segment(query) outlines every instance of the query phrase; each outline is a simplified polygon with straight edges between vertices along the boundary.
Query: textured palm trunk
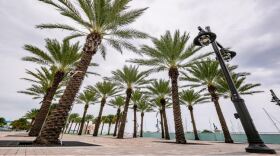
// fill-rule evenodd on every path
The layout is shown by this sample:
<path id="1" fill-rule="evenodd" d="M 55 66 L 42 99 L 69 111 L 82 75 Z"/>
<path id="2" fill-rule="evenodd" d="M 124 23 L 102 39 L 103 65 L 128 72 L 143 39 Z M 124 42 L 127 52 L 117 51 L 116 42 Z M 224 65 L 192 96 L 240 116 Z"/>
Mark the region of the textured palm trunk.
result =
<path id="1" fill-rule="evenodd" d="M 160 100 L 162 107 L 162 112 L 164 124 L 165 134 L 165 138 L 166 140 L 170 140 L 169 130 L 168 125 L 166 111 L 166 100 L 165 99 L 161 99 L 161 102 Z"/>
<path id="2" fill-rule="evenodd" d="M 59 85 L 63 79 L 65 75 L 65 73 L 59 71 L 55 73 L 54 79 L 52 85 L 47 91 L 47 92 L 42 102 L 42 104 L 39 111 L 36 116 L 34 123 L 31 128 L 29 134 L 29 136 L 38 136 L 45 121 L 48 115 L 51 104 L 54 96 Z"/>
<path id="3" fill-rule="evenodd" d="M 72 127 L 74 120 L 73 122 L 72 120 L 67 133 L 71 133 L 70 132 L 72 128 Z"/>
<path id="4" fill-rule="evenodd" d="M 178 78 L 179 74 L 178 69 L 173 67 L 174 68 L 170 68 L 169 72 L 169 76 L 171 79 L 172 88 L 171 86 L 172 93 L 173 109 L 174 121 L 175 127 L 176 143 L 181 144 L 186 144 L 186 141 L 184 133 L 182 121 L 181 116 L 181 111 L 179 102 L 178 87 Z"/>
<path id="5" fill-rule="evenodd" d="M 110 135 L 111 125 L 113 123 L 110 122 L 108 127 L 108 131 L 107 135 Z"/>
<path id="6" fill-rule="evenodd" d="M 29 132 L 34 123 L 35 119 L 36 118 L 32 118 L 31 120 L 30 127 L 25 131 L 28 132 Z"/>
<path id="7" fill-rule="evenodd" d="M 188 108 L 190 112 L 192 122 L 193 128 L 195 139 L 196 140 L 200 140 L 198 136 L 198 134 L 195 121 L 193 111 L 193 107 L 190 105 L 189 104 Z"/>
<path id="8" fill-rule="evenodd" d="M 102 125 L 100 135 L 102 135 L 104 126 L 104 122 L 102 122 Z"/>
<path id="9" fill-rule="evenodd" d="M 120 117 L 120 110 L 121 112 L 120 108 L 118 108 L 116 116 L 117 116 L 115 125 L 114 132 L 113 136 L 116 136 L 117 135 L 117 131 Z"/>
<path id="10" fill-rule="evenodd" d="M 94 131 L 93 136 L 98 136 L 98 133 L 101 121 L 103 110 L 104 107 L 106 102 L 106 98 L 104 96 L 101 101 L 101 106 L 100 107 L 99 114 L 96 120 L 95 127 Z"/>
<path id="11" fill-rule="evenodd" d="M 92 33 L 87 36 L 86 42 L 83 48 L 83 52 L 80 60 L 74 72 L 70 78 L 68 82 L 65 90 L 61 98 L 57 107 L 52 111 L 50 117 L 49 115 L 42 129 L 40 134 L 33 143 L 37 144 L 60 144 L 60 142 L 59 137 L 62 130 L 66 123 L 68 115 L 70 111 L 76 96 L 81 86 L 83 81 L 89 65 L 90 65 L 92 58 L 92 57 L 96 52 L 101 42 L 101 38 L 100 34 L 94 33 Z"/>
<path id="12" fill-rule="evenodd" d="M 121 119 L 121 123 L 118 134 L 117 138 L 122 139 L 124 138 L 124 134 L 126 122 L 128 109 L 130 100 L 131 98 L 132 90 L 131 88 L 127 88 L 126 93 L 126 99 L 123 113 Z"/>
<path id="13" fill-rule="evenodd" d="M 141 112 L 141 126 L 140 133 L 140 137 L 143 137 L 143 122 L 144 116 L 144 112 Z"/>
<path id="14" fill-rule="evenodd" d="M 134 112 L 134 125 L 133 138 L 136 138 L 137 136 L 137 105 L 134 104 L 133 108 Z"/>
<path id="15" fill-rule="evenodd" d="M 160 120 L 161 125 L 161 129 L 162 133 L 161 134 L 161 138 L 164 139 L 165 138 L 165 134 L 164 125 L 163 116 L 162 109 L 158 112 L 160 112 L 160 118 L 161 122 Z"/>
<path id="16" fill-rule="evenodd" d="M 85 119 L 89 105 L 87 104 L 85 104 L 84 109 L 83 116 L 81 121 L 81 125 L 78 135 L 82 135 L 85 122 Z"/>
<path id="17" fill-rule="evenodd" d="M 223 114 L 219 103 L 219 98 L 217 94 L 216 93 L 216 88 L 213 86 L 208 86 L 208 90 L 211 96 L 212 100 L 214 103 L 218 117 L 222 128 L 225 140 L 225 143 L 233 143 L 233 141 L 229 132 L 229 129 L 228 128 Z"/>

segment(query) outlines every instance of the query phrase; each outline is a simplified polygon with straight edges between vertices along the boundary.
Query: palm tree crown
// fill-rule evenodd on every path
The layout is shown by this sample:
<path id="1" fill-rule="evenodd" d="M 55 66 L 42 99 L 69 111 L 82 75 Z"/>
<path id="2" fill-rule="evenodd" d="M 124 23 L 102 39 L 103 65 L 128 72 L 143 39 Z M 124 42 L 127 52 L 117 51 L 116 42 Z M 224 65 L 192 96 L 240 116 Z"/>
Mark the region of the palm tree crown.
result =
<path id="1" fill-rule="evenodd" d="M 113 76 L 114 77 L 110 78 L 111 80 L 115 81 L 120 88 L 129 88 L 131 89 L 136 88 L 140 88 L 147 84 L 150 80 L 148 80 L 146 79 L 149 73 L 149 71 L 140 71 L 138 67 L 136 66 L 131 66 L 133 65 L 127 66 L 125 65 L 122 70 L 117 70 L 112 72 Z"/>
<path id="2" fill-rule="evenodd" d="M 104 82 L 100 82 L 96 83 L 94 87 L 92 86 L 88 86 L 87 88 L 92 91 L 96 92 L 100 97 L 105 98 L 112 96 L 113 96 L 119 92 L 119 91 L 116 84 L 108 81 L 102 81 Z"/>
<path id="3" fill-rule="evenodd" d="M 187 89 L 189 90 L 183 90 L 180 94 L 180 98 L 182 101 L 182 103 L 187 105 L 188 106 L 192 106 L 196 104 L 208 102 L 210 101 L 206 101 L 210 98 L 208 97 L 206 97 L 202 95 L 201 94 L 202 91 L 197 91 L 196 93 L 196 91 L 192 89 Z"/>
<path id="4" fill-rule="evenodd" d="M 208 55 L 209 55 L 209 53 L 187 60 L 189 58 L 194 54 L 200 50 L 202 48 L 198 48 L 193 45 L 187 46 L 187 41 L 189 40 L 189 36 L 185 31 L 181 36 L 181 33 L 177 30 L 176 30 L 173 36 L 172 36 L 170 31 L 166 31 L 166 33 L 158 39 L 153 39 L 152 41 L 154 45 L 154 47 L 149 46 L 147 45 L 143 45 L 141 49 L 141 53 L 145 55 L 148 58 L 137 59 L 133 59 L 129 61 L 140 65 L 151 66 L 155 72 L 161 71 L 168 70 L 171 68 L 184 68 L 188 66 L 194 61 L 200 58 L 202 58 Z"/>
<path id="5" fill-rule="evenodd" d="M 24 117 L 28 119 L 34 119 L 39 111 L 39 109 L 34 109 L 36 108 L 32 109 L 25 114 Z"/>
<path id="6" fill-rule="evenodd" d="M 91 90 L 87 89 L 85 90 L 81 93 L 79 95 L 76 101 L 77 101 L 78 104 L 84 104 L 88 105 L 91 104 L 95 104 L 97 102 L 98 98 L 97 93 Z"/>
<path id="7" fill-rule="evenodd" d="M 169 95 L 171 92 L 169 85 L 170 82 L 168 81 L 162 80 L 164 79 L 160 79 L 158 80 L 154 80 L 147 88 L 150 94 L 155 96 L 161 99 L 165 99 L 167 95 Z"/>
<path id="8" fill-rule="evenodd" d="M 74 44 L 70 44 L 69 41 L 65 40 L 61 43 L 55 39 L 47 39 L 45 40 L 46 44 L 45 47 L 47 51 L 42 50 L 39 48 L 35 46 L 31 45 L 26 45 L 25 44 L 24 49 L 32 54 L 32 56 L 27 56 L 22 59 L 25 61 L 29 61 L 37 63 L 41 65 L 47 65 L 56 70 L 57 71 L 63 72 L 67 73 L 73 69 L 74 65 L 79 61 L 81 57 L 80 46 L 78 42 Z"/>
<path id="9" fill-rule="evenodd" d="M 113 100 L 112 98 L 108 104 L 109 105 L 114 107 L 115 108 L 122 108 L 120 107 L 124 106 L 125 102 L 124 100 L 126 100 L 121 96 L 116 96 Z"/>
<path id="10" fill-rule="evenodd" d="M 129 42 L 129 39 L 144 38 L 149 37 L 146 34 L 131 28 L 126 27 L 135 21 L 138 17 L 142 15 L 147 8 L 129 10 L 128 3 L 132 0 L 79 0 L 74 5 L 71 1 L 63 0 L 58 0 L 58 2 L 54 2 L 53 0 L 39 0 L 45 3 L 49 4 L 55 7 L 60 13 L 62 15 L 70 19 L 80 26 L 74 27 L 70 25 L 64 24 L 42 24 L 37 26 L 38 28 L 47 29 L 58 29 L 67 30 L 73 33 L 66 39 L 70 39 L 83 36 L 86 36 L 93 33 L 97 34 L 104 40 L 99 47 L 101 53 L 105 58 L 106 50 L 105 45 L 109 45 L 117 50 L 121 52 L 124 48 L 136 51 L 135 46 Z"/>
<path id="11" fill-rule="evenodd" d="M 240 76 L 239 74 L 235 73 L 233 73 L 232 76 L 233 81 L 238 92 L 242 95 L 251 95 L 256 93 L 260 93 L 264 91 L 252 90 L 253 89 L 257 87 L 262 85 L 259 83 L 254 84 L 252 83 L 246 83 L 246 76 Z M 227 82 L 224 77 L 220 77 L 217 81 L 217 92 L 223 95 L 223 97 L 227 98 L 231 97 L 231 93 L 229 88 Z"/>

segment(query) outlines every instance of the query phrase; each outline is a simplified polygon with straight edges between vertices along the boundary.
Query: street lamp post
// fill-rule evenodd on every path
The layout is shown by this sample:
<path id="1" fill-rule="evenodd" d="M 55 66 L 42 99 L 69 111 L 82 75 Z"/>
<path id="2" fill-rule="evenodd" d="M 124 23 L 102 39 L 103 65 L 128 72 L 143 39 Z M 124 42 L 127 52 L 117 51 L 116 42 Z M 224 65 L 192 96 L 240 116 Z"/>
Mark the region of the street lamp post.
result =
<path id="1" fill-rule="evenodd" d="M 224 75 L 232 95 L 231 99 L 235 107 L 237 112 L 235 115 L 235 117 L 240 119 L 241 122 L 247 137 L 249 145 L 246 149 L 246 152 L 255 153 L 263 153 L 276 154 L 275 150 L 271 149 L 265 145 L 256 129 L 252 119 L 248 111 L 244 101 L 240 96 L 237 90 L 225 63 L 224 60 L 228 61 L 233 58 L 236 54 L 235 52 L 227 50 L 228 49 L 223 48 L 221 44 L 219 44 L 216 40 L 216 34 L 212 32 L 211 33 L 210 27 L 205 27 L 206 31 L 204 30 L 200 27 L 198 27 L 199 31 L 200 31 L 198 35 L 194 40 L 194 44 L 198 46 L 207 46 L 211 44 L 213 48 L 217 58 L 220 64 L 220 66 Z"/>

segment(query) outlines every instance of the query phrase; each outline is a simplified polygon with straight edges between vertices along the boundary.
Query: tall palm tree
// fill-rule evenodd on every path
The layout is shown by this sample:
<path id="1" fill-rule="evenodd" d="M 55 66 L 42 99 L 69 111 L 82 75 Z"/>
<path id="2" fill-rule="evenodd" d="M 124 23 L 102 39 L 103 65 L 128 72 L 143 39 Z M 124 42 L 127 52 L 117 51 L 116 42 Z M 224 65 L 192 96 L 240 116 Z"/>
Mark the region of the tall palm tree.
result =
<path id="1" fill-rule="evenodd" d="M 194 64 L 189 68 L 186 70 L 190 73 L 188 74 L 184 74 L 184 75 L 181 80 L 185 80 L 194 83 L 188 86 L 197 87 L 205 87 L 207 88 L 210 95 L 215 106 L 218 117 L 222 128 L 226 143 L 233 143 L 233 141 L 231 137 L 223 114 L 219 103 L 219 97 L 217 91 L 217 80 L 222 76 L 222 72 L 219 68 L 219 64 L 218 62 L 213 60 L 207 59 L 208 60 L 198 62 Z"/>
<path id="2" fill-rule="evenodd" d="M 140 128 L 141 126 L 140 131 L 140 137 L 143 137 L 143 126 L 144 114 L 145 112 L 149 112 L 153 111 L 152 107 L 151 106 L 147 100 L 148 100 L 146 97 L 145 99 L 141 99 L 138 104 L 138 111 L 142 112 L 141 113 L 141 123 Z"/>
<path id="3" fill-rule="evenodd" d="M 152 47 L 147 45 L 143 45 L 140 51 L 145 57 L 138 59 L 134 59 L 129 61 L 140 65 L 149 66 L 156 72 L 163 71 L 168 71 L 168 74 L 171 80 L 171 84 L 172 88 L 171 88 L 173 104 L 173 109 L 175 128 L 176 139 L 176 143 L 185 144 L 186 142 L 181 116 L 181 111 L 179 102 L 178 87 L 178 81 L 179 71 L 193 63 L 196 60 L 204 57 L 209 55 L 209 53 L 196 57 L 190 58 L 200 50 L 200 48 L 198 48 L 193 45 L 187 46 L 187 41 L 189 40 L 189 36 L 185 31 L 182 35 L 178 29 L 172 36 L 170 31 L 168 31 L 158 39 L 154 38 L 152 41 L 154 46 Z"/>
<path id="4" fill-rule="evenodd" d="M 98 96 L 96 92 L 92 90 L 86 89 L 81 93 L 80 93 L 77 99 L 77 103 L 80 104 L 84 104 L 84 110 L 81 122 L 81 125 L 78 135 L 82 135 L 83 130 L 85 122 L 86 122 L 86 116 L 88 108 L 90 104 L 95 104 L 97 102 L 98 98 Z"/>
<path id="5" fill-rule="evenodd" d="M 59 102 L 59 108 L 58 106 L 47 120 L 45 125 L 42 130 L 40 136 L 36 138 L 35 143 L 40 144 L 55 144 L 60 143 L 58 139 L 62 128 L 64 127 L 65 121 L 84 78 L 86 72 L 94 54 L 99 50 L 104 58 L 106 53 L 106 47 L 103 45 L 109 45 L 120 52 L 124 49 L 128 49 L 136 52 L 136 48 L 129 41 L 134 39 L 143 38 L 147 38 L 146 34 L 131 28 L 126 27 L 135 21 L 138 17 L 142 15 L 146 8 L 129 10 L 129 4 L 130 0 L 79 0 L 73 5 L 71 1 L 61 0 L 56 1 L 52 0 L 39 0 L 54 7 L 65 17 L 69 18 L 79 26 L 75 27 L 65 24 L 43 24 L 36 27 L 46 29 L 59 29 L 71 31 L 72 35 L 67 38 L 69 39 L 77 37 L 86 36 L 86 40 L 84 45 L 81 59 L 75 69 L 74 73 L 68 82 L 64 93 Z"/>
<path id="6" fill-rule="evenodd" d="M 182 103 L 186 105 L 190 112 L 190 114 L 192 122 L 193 128 L 195 139 L 195 140 L 199 140 L 198 134 L 194 117 L 193 110 L 193 106 L 197 104 L 202 103 L 208 102 L 209 97 L 204 97 L 206 96 L 201 95 L 201 91 L 196 92 L 196 91 L 192 89 L 187 89 L 189 90 L 183 90 L 180 94 L 180 98 L 182 101 Z"/>
<path id="7" fill-rule="evenodd" d="M 90 121 L 94 122 L 92 121 L 94 121 L 94 116 L 89 114 L 88 113 L 85 117 L 86 125 L 85 130 L 85 134 L 89 134 L 88 127 Z"/>
<path id="8" fill-rule="evenodd" d="M 107 81 L 102 81 L 104 82 L 99 82 L 93 87 L 94 86 L 90 86 L 87 88 L 98 93 L 101 98 L 101 101 L 99 113 L 97 118 L 96 119 L 95 127 L 94 131 L 93 136 L 97 136 L 98 134 L 99 128 L 101 121 L 101 119 L 104 107 L 106 103 L 107 98 L 115 95 L 119 92 L 118 91 L 117 85 L 111 82 Z"/>
<path id="9" fill-rule="evenodd" d="M 52 101 L 56 91 L 58 89 L 59 85 L 63 80 L 67 74 L 71 71 L 76 63 L 80 60 L 81 56 L 79 43 L 71 44 L 65 40 L 61 43 L 56 40 L 46 39 L 45 44 L 46 51 L 43 50 L 35 46 L 31 45 L 24 45 L 24 49 L 33 55 L 27 56 L 22 59 L 25 61 L 29 61 L 43 65 L 48 65 L 52 70 L 54 74 L 53 78 L 51 81 L 51 86 L 47 90 L 47 92 L 42 102 L 40 110 L 30 131 L 29 136 L 38 136 L 41 129 L 46 118 Z"/>
<path id="10" fill-rule="evenodd" d="M 66 128 L 66 131 L 68 129 L 67 133 L 71 133 L 70 132 L 72 128 L 72 126 L 76 119 L 77 117 L 78 119 L 79 115 L 78 113 L 73 113 L 69 115 L 69 120 L 70 124 L 69 122 L 69 128 Z"/>
<path id="11" fill-rule="evenodd" d="M 141 90 L 137 90 L 133 92 L 131 98 L 132 103 L 133 101 L 133 106 L 134 118 L 133 123 L 134 121 L 133 128 L 134 126 L 133 131 L 133 138 L 136 138 L 137 136 L 137 109 L 138 103 L 143 97 L 144 99 L 143 95 L 144 96 L 142 92 L 139 91 Z"/>
<path id="12" fill-rule="evenodd" d="M 155 97 L 159 102 L 161 106 L 160 107 L 160 113 L 163 120 L 161 122 L 163 126 L 164 124 L 164 131 L 162 128 L 162 131 L 166 140 L 170 140 L 169 132 L 168 127 L 166 112 L 166 101 L 167 97 L 171 92 L 169 85 L 169 81 L 166 81 L 162 79 L 160 79 L 152 82 L 150 86 L 147 87 L 147 88 L 151 95 L 155 96 Z"/>
<path id="13" fill-rule="evenodd" d="M 122 96 L 118 96 L 116 97 L 110 101 L 109 105 L 115 107 L 113 108 L 117 108 L 116 119 L 114 131 L 113 136 L 116 136 L 117 134 L 117 130 L 119 123 L 119 122 L 121 115 L 121 108 L 124 106 L 125 102 L 123 97 Z"/>
<path id="14" fill-rule="evenodd" d="M 111 79 L 111 80 L 116 82 L 120 88 L 125 88 L 126 90 L 126 98 L 123 112 L 121 120 L 121 124 L 119 129 L 117 138 L 122 139 L 124 136 L 124 132 L 126 123 L 127 115 L 129 104 L 134 87 L 135 88 L 140 88 L 147 84 L 150 81 L 146 79 L 150 71 L 140 71 L 137 66 L 131 66 L 133 65 L 127 66 L 125 65 L 122 70 L 117 70 L 112 72 L 113 76 Z"/>
<path id="15" fill-rule="evenodd" d="M 116 116 L 114 115 L 107 115 L 108 125 L 109 123 L 108 127 L 108 131 L 107 135 L 110 135 L 111 125 L 115 123 L 116 119 Z"/>
<path id="16" fill-rule="evenodd" d="M 34 109 L 36 108 L 32 109 L 25 114 L 24 117 L 24 118 L 29 119 L 31 119 L 30 128 L 34 123 L 34 121 L 36 116 L 39 111 L 39 109 Z M 29 132 L 29 129 L 28 130 Z"/>
<path id="17" fill-rule="evenodd" d="M 232 77 L 233 81 L 235 84 L 237 91 L 238 89 L 239 94 L 244 95 L 251 95 L 256 93 L 260 93 L 264 91 L 252 90 L 253 89 L 262 85 L 259 83 L 254 84 L 252 83 L 245 83 L 246 80 L 246 76 L 240 76 L 240 74 L 238 73 L 232 73 Z M 227 98 L 231 97 L 231 93 L 227 83 L 224 77 L 220 77 L 217 81 L 217 91 L 218 93 L 223 95 L 223 97 Z"/>

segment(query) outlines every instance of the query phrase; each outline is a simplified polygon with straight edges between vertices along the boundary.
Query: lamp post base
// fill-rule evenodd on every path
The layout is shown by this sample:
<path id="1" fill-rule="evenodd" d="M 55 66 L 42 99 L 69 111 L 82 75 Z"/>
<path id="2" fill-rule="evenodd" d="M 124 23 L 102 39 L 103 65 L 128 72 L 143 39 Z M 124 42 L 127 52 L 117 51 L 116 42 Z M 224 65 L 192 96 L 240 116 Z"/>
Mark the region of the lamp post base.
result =
<path id="1" fill-rule="evenodd" d="M 245 147 L 246 151 L 246 152 L 251 153 L 263 153 L 272 154 L 276 154 L 276 151 L 273 149 L 271 149 L 264 144 L 249 144 L 249 145 L 246 149 Z"/>

